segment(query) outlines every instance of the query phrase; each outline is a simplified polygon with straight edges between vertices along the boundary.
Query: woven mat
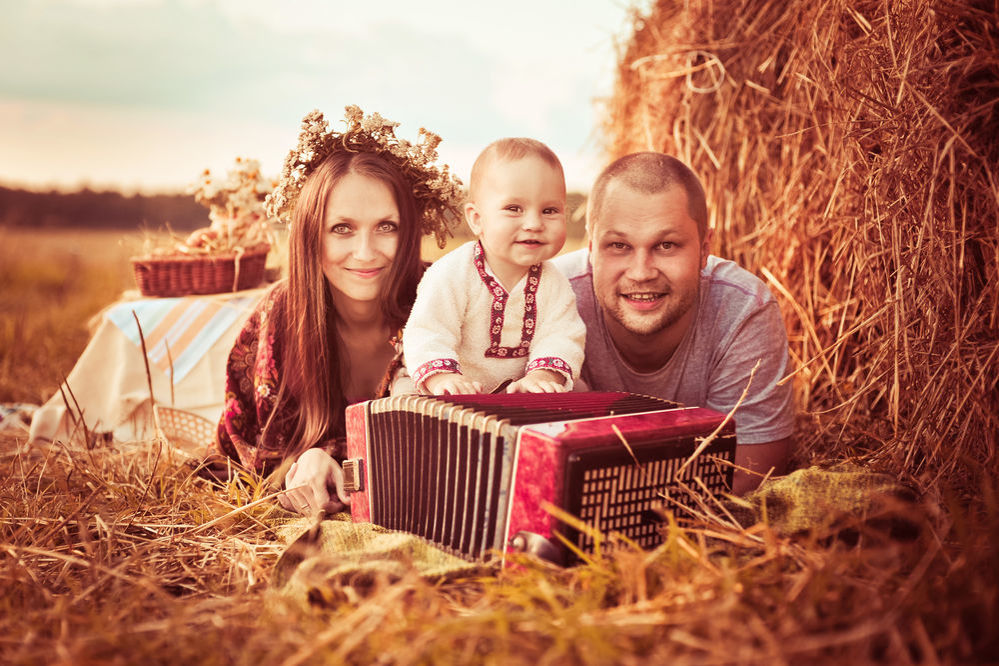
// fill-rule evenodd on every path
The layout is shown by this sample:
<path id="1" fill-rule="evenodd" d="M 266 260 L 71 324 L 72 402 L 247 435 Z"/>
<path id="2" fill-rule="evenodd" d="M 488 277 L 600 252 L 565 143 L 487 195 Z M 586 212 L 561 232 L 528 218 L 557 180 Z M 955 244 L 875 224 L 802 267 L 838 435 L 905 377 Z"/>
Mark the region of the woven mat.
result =
<path id="1" fill-rule="evenodd" d="M 437 548 L 419 537 L 366 524 L 353 524 L 347 514 L 339 514 L 331 518 L 318 521 L 306 518 L 293 519 L 277 530 L 279 534 L 289 545 L 279 559 L 271 578 L 271 586 L 298 599 L 312 603 L 334 602 L 328 595 L 344 595 L 342 601 L 363 595 L 360 591 L 378 581 L 392 581 L 414 574 L 434 581 L 488 573 L 491 569 L 464 561 Z M 814 530 L 824 533 L 835 532 L 838 526 L 881 516 L 894 505 L 896 519 L 899 500 L 911 501 L 912 493 L 892 477 L 845 465 L 830 469 L 809 468 L 769 481 L 731 508 L 742 525 L 749 526 L 762 520 L 782 534 L 806 533 Z"/>

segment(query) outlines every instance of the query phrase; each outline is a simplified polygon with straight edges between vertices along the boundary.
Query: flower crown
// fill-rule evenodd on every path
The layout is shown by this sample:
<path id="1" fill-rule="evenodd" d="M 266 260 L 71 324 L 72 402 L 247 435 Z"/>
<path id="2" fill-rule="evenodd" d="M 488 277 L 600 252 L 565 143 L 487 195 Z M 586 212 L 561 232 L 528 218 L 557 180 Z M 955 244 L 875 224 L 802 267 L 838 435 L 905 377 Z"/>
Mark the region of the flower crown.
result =
<path id="1" fill-rule="evenodd" d="M 313 110 L 303 118 L 298 144 L 286 157 L 278 185 L 267 197 L 265 205 L 270 216 L 290 223 L 295 204 L 307 177 L 330 155 L 340 151 L 375 153 L 395 165 L 410 184 L 421 218 L 421 227 L 424 234 L 434 234 L 439 247 L 444 247 L 450 223 L 461 219 L 459 208 L 463 194 L 461 181 L 449 173 L 448 165 L 434 166 L 441 137 L 423 128 L 419 130 L 420 141 L 415 144 L 395 137 L 395 129 L 400 123 L 388 121 L 377 113 L 367 116 L 355 105 L 345 107 L 347 128 L 343 133 L 329 130 L 329 124 L 319 110 Z"/>

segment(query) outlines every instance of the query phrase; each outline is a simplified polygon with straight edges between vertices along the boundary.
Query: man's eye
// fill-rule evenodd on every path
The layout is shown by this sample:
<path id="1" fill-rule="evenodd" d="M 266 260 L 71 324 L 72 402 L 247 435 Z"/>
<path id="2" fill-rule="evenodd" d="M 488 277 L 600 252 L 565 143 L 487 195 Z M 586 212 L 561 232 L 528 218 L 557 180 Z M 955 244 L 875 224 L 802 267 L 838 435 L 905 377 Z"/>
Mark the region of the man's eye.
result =
<path id="1" fill-rule="evenodd" d="M 675 243 L 668 241 L 664 241 L 659 244 L 660 250 L 670 250 L 676 247 Z"/>
<path id="2" fill-rule="evenodd" d="M 608 248 L 619 251 L 627 249 L 627 244 L 620 242 L 608 242 Z"/>

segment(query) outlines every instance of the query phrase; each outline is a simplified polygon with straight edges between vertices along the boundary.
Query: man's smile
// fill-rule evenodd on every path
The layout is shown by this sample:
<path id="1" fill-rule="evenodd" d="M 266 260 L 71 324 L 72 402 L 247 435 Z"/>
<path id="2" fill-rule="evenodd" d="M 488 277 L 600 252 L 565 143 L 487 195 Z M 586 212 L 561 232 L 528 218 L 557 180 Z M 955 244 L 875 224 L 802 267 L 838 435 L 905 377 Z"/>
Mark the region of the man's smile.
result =
<path id="1" fill-rule="evenodd" d="M 656 308 L 665 299 L 668 294 L 664 292 L 641 291 L 643 292 L 634 292 L 622 293 L 621 296 L 628 304 L 632 308 L 638 310 L 651 310 Z"/>

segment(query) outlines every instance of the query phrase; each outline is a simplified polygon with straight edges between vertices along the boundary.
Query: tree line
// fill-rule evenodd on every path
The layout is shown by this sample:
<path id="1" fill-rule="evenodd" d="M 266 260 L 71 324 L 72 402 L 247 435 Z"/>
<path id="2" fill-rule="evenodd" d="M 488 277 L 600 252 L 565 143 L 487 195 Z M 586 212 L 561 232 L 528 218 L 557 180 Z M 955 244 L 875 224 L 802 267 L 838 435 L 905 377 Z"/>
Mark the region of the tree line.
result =
<path id="1" fill-rule="evenodd" d="M 0 226 L 47 228 L 144 230 L 159 231 L 169 229 L 179 232 L 197 229 L 209 225 L 208 209 L 195 201 L 193 195 L 181 193 L 146 195 L 126 195 L 116 191 L 96 191 L 86 188 L 71 192 L 50 191 L 40 192 L 0 186 Z M 570 238 L 583 237 L 582 208 L 585 204 L 585 198 L 581 193 L 569 192 L 567 199 L 567 212 L 570 219 L 568 230 Z"/>
<path id="2" fill-rule="evenodd" d="M 0 226 L 48 228 L 134 229 L 189 231 L 209 225 L 208 209 L 195 201 L 191 194 L 126 195 L 115 191 L 96 191 L 86 188 L 72 192 L 49 191 L 39 192 L 0 186 Z"/>

